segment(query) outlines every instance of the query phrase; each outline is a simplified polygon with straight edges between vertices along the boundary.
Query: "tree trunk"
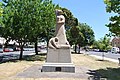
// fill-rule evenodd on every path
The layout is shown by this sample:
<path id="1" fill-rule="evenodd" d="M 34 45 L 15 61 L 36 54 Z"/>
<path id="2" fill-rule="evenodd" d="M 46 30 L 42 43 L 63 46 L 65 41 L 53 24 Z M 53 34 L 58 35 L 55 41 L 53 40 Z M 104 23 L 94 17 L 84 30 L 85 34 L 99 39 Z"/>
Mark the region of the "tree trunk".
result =
<path id="1" fill-rule="evenodd" d="M 78 53 L 80 53 L 80 44 L 79 46 Z"/>
<path id="2" fill-rule="evenodd" d="M 47 42 L 47 51 L 48 53 L 49 41 L 49 30 L 47 28 L 47 40 L 46 38 Z"/>
<path id="3" fill-rule="evenodd" d="M 37 41 L 35 43 L 35 52 L 37 56 L 38 54 L 38 52 Z"/>
<path id="4" fill-rule="evenodd" d="M 20 50 L 21 48 L 19 60 L 22 60 L 23 56 L 23 46 L 25 45 L 20 45 Z"/>
<path id="5" fill-rule="evenodd" d="M 77 53 L 77 45 L 75 43 L 75 53 Z"/>

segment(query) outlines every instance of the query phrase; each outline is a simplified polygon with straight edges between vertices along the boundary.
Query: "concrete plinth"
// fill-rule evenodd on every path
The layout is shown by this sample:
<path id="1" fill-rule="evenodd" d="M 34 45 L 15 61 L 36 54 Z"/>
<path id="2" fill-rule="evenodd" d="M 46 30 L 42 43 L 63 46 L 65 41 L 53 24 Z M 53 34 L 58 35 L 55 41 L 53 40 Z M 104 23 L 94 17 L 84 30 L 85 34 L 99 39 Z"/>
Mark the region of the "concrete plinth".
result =
<path id="1" fill-rule="evenodd" d="M 42 72 L 73 72 L 74 74 L 75 70 L 75 66 L 71 63 L 45 63 L 42 67 Z"/>
<path id="2" fill-rule="evenodd" d="M 48 49 L 47 58 L 46 62 L 53 63 L 71 63 L 71 53 L 70 49 Z"/>
<path id="3" fill-rule="evenodd" d="M 46 62 L 42 67 L 42 72 L 59 72 L 57 71 L 62 72 L 75 72 L 75 67 L 71 61 L 71 53 L 70 49 L 48 49 L 47 57 Z"/>

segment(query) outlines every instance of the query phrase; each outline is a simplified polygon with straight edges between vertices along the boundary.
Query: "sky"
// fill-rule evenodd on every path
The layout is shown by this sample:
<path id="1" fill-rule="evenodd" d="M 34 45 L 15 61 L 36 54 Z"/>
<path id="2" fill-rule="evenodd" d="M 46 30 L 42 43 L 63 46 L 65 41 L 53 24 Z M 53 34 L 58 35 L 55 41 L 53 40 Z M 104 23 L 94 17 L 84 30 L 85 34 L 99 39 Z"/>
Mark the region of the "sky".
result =
<path id="1" fill-rule="evenodd" d="M 55 4 L 58 4 L 62 7 L 66 8 L 71 11 L 75 18 L 76 17 L 79 21 L 81 23 L 86 23 L 91 27 L 92 27 L 93 30 L 95 34 L 95 39 L 98 40 L 103 37 L 104 37 L 104 35 L 109 33 L 109 29 L 104 25 L 109 23 L 109 17 L 113 14 L 107 13 L 106 12 L 106 8 L 105 8 L 106 6 L 103 1 L 104 0 L 53 0 L 54 5 Z"/>
<path id="2" fill-rule="evenodd" d="M 53 1 L 54 4 L 58 4 L 62 7 L 66 8 L 71 11 L 75 18 L 76 17 L 79 21 L 81 23 L 86 23 L 91 27 L 92 27 L 93 30 L 95 34 L 95 39 L 98 40 L 103 37 L 104 37 L 105 34 L 109 33 L 109 29 L 104 25 L 108 23 L 109 23 L 109 17 L 112 15 L 108 13 L 106 13 L 105 5 L 106 6 L 103 1 L 104 0 L 53 0 Z M 1 3 L 2 0 L 0 0 Z"/>

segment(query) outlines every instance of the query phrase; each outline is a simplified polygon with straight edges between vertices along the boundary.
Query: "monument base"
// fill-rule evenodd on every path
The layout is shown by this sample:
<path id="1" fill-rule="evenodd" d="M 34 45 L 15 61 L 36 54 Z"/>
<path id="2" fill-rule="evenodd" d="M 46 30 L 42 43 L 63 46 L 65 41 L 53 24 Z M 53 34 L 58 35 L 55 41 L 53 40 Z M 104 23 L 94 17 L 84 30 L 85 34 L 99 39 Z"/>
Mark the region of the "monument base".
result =
<path id="1" fill-rule="evenodd" d="M 73 72 L 74 74 L 75 70 L 75 66 L 71 63 L 46 63 L 42 66 L 42 70 L 40 71 L 45 72 Z"/>

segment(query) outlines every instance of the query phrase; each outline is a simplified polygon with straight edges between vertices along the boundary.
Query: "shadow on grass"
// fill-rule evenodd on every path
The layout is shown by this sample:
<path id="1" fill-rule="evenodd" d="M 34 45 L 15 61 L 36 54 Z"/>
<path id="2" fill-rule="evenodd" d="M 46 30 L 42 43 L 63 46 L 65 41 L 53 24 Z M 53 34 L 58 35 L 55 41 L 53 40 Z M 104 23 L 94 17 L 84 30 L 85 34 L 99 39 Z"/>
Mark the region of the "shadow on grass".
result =
<path id="1" fill-rule="evenodd" d="M 89 70 L 89 72 L 88 73 L 89 75 L 92 75 L 89 77 L 94 78 L 92 80 L 120 80 L 120 68 L 107 68 L 107 69 Z M 91 79 L 90 80 L 91 80 Z"/>
<path id="2" fill-rule="evenodd" d="M 71 52 L 71 54 L 82 54 L 84 53 L 79 53 Z"/>
<path id="3" fill-rule="evenodd" d="M 111 61 L 100 59 L 96 59 L 96 61 L 103 62 L 109 62 Z"/>
<path id="4" fill-rule="evenodd" d="M 12 54 L 8 55 L 4 55 L 0 56 L 0 64 L 8 62 L 16 62 L 21 61 L 19 59 L 19 55 L 17 54 Z M 24 55 L 22 60 L 27 61 L 44 61 L 46 58 L 46 53 L 40 53 L 42 54 L 34 55 Z"/>
<path id="5" fill-rule="evenodd" d="M 46 59 L 45 55 L 28 55 L 30 56 L 25 56 L 24 55 L 23 60 L 28 61 L 44 61 Z"/>

